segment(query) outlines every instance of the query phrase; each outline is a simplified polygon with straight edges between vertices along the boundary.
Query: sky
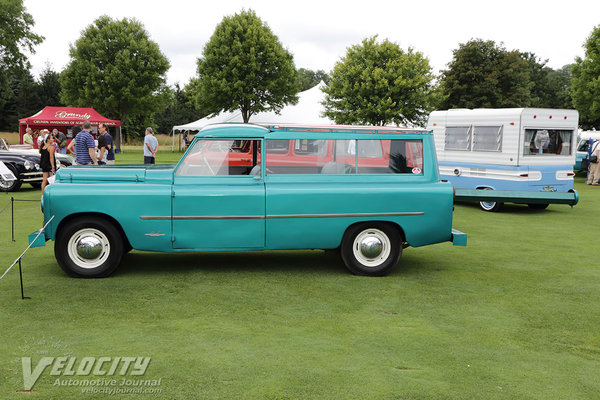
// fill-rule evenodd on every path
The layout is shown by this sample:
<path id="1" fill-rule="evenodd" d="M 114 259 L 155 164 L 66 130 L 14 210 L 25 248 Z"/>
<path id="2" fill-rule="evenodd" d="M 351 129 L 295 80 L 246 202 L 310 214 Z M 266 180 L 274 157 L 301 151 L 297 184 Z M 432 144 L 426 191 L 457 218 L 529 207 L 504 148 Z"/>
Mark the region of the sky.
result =
<path id="1" fill-rule="evenodd" d="M 583 44 L 595 26 L 600 25 L 600 0 L 545 1 L 531 0 L 472 1 L 468 0 L 436 1 L 431 0 L 393 1 L 368 0 L 322 1 L 239 1 L 235 0 L 203 1 L 170 0 L 157 2 L 134 0 L 102 0 L 91 2 L 79 0 L 24 0 L 25 7 L 35 20 L 34 32 L 45 37 L 44 42 L 36 47 L 36 53 L 30 57 L 34 75 L 38 75 L 48 64 L 56 71 L 62 70 L 69 62 L 69 47 L 80 37 L 83 30 L 101 15 L 107 15 L 115 19 L 134 18 L 142 22 L 153 41 L 157 42 L 162 52 L 170 61 L 171 67 L 167 74 L 167 83 L 185 85 L 196 73 L 196 59 L 201 56 L 204 46 L 224 16 L 232 15 L 244 9 L 253 9 L 279 38 L 284 47 L 293 54 L 296 68 L 331 71 L 337 61 L 345 55 L 347 48 L 373 35 L 395 42 L 405 49 L 411 47 L 427 56 L 435 73 L 443 70 L 452 59 L 452 51 L 473 38 L 502 42 L 506 48 L 535 53 L 541 60 L 548 60 L 548 66 L 557 69 L 584 55 Z"/>

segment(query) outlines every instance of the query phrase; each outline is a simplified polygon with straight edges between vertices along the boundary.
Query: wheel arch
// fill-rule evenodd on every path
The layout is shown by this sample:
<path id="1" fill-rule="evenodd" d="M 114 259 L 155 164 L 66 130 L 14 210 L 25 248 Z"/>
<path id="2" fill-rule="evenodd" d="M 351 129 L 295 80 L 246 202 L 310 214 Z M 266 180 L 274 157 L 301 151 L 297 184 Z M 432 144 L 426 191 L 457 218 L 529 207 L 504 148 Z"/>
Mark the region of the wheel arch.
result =
<path id="1" fill-rule="evenodd" d="M 401 226 L 401 225 L 393 221 L 385 220 L 368 220 L 364 221 L 359 221 L 347 226 L 343 236 L 345 236 L 347 232 L 357 225 L 373 223 L 374 224 L 386 224 L 391 226 L 399 232 L 403 243 L 406 242 L 406 235 L 404 230 Z"/>
<path id="2" fill-rule="evenodd" d="M 131 245 L 124 230 L 119 222 L 108 214 L 96 212 L 81 212 L 72 214 L 71 214 L 62 219 L 57 226 L 55 233 L 55 241 L 58 234 L 58 232 L 65 226 L 72 221 L 82 218 L 89 217 L 99 217 L 107 221 L 113 225 L 119 232 L 123 240 L 123 245 L 131 247 Z"/>

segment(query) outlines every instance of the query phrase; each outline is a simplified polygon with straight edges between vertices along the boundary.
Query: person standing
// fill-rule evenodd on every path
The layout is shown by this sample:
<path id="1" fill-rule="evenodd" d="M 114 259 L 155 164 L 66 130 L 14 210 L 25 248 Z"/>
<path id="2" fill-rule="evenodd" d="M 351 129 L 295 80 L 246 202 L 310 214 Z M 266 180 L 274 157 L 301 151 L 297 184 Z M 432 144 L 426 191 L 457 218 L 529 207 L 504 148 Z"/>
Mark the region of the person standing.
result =
<path id="1" fill-rule="evenodd" d="M 586 184 L 596 186 L 600 185 L 599 181 L 600 179 L 600 141 L 596 140 L 592 146 L 591 146 L 589 171 L 587 179 Z M 595 155 L 596 162 L 592 162 L 594 159 Z"/>
<path id="2" fill-rule="evenodd" d="M 24 135 L 23 138 L 23 144 L 26 144 L 32 146 L 32 148 L 34 147 L 33 142 L 32 129 L 27 127 Z"/>
<path id="3" fill-rule="evenodd" d="M 74 147 L 75 157 L 75 163 L 79 165 L 85 165 L 92 164 L 97 165 L 97 158 L 95 152 L 95 143 L 93 137 L 90 132 L 91 126 L 91 122 L 87 119 L 83 124 L 83 128 L 71 142 L 66 149 L 69 151 Z"/>
<path id="4" fill-rule="evenodd" d="M 43 173 L 43 179 L 41 187 L 43 194 L 45 188 L 48 184 L 48 178 L 55 174 L 56 169 L 55 152 L 54 140 L 54 136 L 50 134 L 46 134 L 43 138 L 43 142 L 39 149 L 40 155 L 40 167 Z"/>
<path id="5" fill-rule="evenodd" d="M 53 129 L 53 134 L 55 138 L 57 146 L 58 146 L 58 152 L 61 154 L 66 154 L 67 140 L 65 134 L 57 129 Z"/>
<path id="6" fill-rule="evenodd" d="M 108 132 L 108 129 L 105 124 L 101 123 L 99 126 L 99 131 L 100 135 L 98 139 L 98 146 L 100 150 L 99 159 L 106 163 L 104 164 L 110 165 L 114 164 L 115 160 L 114 152 L 113 147 L 113 140 L 111 136 Z"/>
<path id="7" fill-rule="evenodd" d="M 144 147 L 144 164 L 155 164 L 156 154 L 158 147 L 158 141 L 154 135 L 153 136 L 153 131 L 151 127 L 147 127 L 145 132 Z"/>

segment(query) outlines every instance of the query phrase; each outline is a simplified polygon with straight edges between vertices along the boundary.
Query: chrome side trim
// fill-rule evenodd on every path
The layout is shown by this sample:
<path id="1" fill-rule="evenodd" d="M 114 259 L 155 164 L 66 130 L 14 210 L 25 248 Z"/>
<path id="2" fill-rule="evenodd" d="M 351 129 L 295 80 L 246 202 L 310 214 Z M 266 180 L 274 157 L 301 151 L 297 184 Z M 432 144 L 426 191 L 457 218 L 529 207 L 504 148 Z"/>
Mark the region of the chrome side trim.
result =
<path id="1" fill-rule="evenodd" d="M 350 213 L 328 214 L 300 214 L 278 215 L 256 216 L 187 216 L 176 216 L 172 217 L 168 216 L 140 216 L 139 218 L 143 220 L 206 220 L 229 219 L 274 219 L 297 218 L 329 218 L 352 217 L 374 217 L 405 216 L 424 215 L 424 212 L 390 212 L 388 213 Z"/>
<path id="2" fill-rule="evenodd" d="M 328 218 L 351 217 L 374 217 L 385 216 L 383 217 L 392 216 L 405 216 L 420 215 L 424 215 L 424 212 L 390 212 L 388 213 L 349 213 L 327 214 L 301 214 L 279 215 L 267 215 L 267 218 L 277 219 L 286 218 Z"/>

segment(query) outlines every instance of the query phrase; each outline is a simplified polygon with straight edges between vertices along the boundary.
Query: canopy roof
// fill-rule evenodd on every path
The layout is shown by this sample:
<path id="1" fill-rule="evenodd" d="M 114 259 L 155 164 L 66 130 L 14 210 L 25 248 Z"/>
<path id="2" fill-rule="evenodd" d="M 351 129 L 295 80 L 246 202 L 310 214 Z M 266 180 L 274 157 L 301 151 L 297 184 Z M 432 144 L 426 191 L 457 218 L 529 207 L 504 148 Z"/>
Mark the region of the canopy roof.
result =
<path id="1" fill-rule="evenodd" d="M 81 124 L 88 119 L 93 125 L 97 125 L 102 122 L 108 126 L 121 126 L 120 120 L 112 120 L 104 117 L 92 108 L 64 107 L 57 107 L 47 106 L 37 113 L 29 117 L 23 118 L 19 120 L 19 125 L 47 125 L 68 126 Z"/>
<path id="2" fill-rule="evenodd" d="M 334 121 L 321 115 L 324 110 L 322 105 L 325 95 L 320 89 L 326 85 L 322 81 L 316 86 L 298 94 L 299 100 L 297 104 L 284 106 L 279 115 L 272 111 L 259 113 L 250 117 L 250 123 L 261 124 L 275 124 L 288 123 L 308 125 L 329 125 L 334 124 Z M 237 110 L 233 112 L 224 112 L 212 117 L 206 117 L 184 125 L 174 126 L 173 129 L 182 131 L 189 130 L 199 130 L 206 126 L 211 124 L 237 122 L 243 122 L 242 112 Z"/>

